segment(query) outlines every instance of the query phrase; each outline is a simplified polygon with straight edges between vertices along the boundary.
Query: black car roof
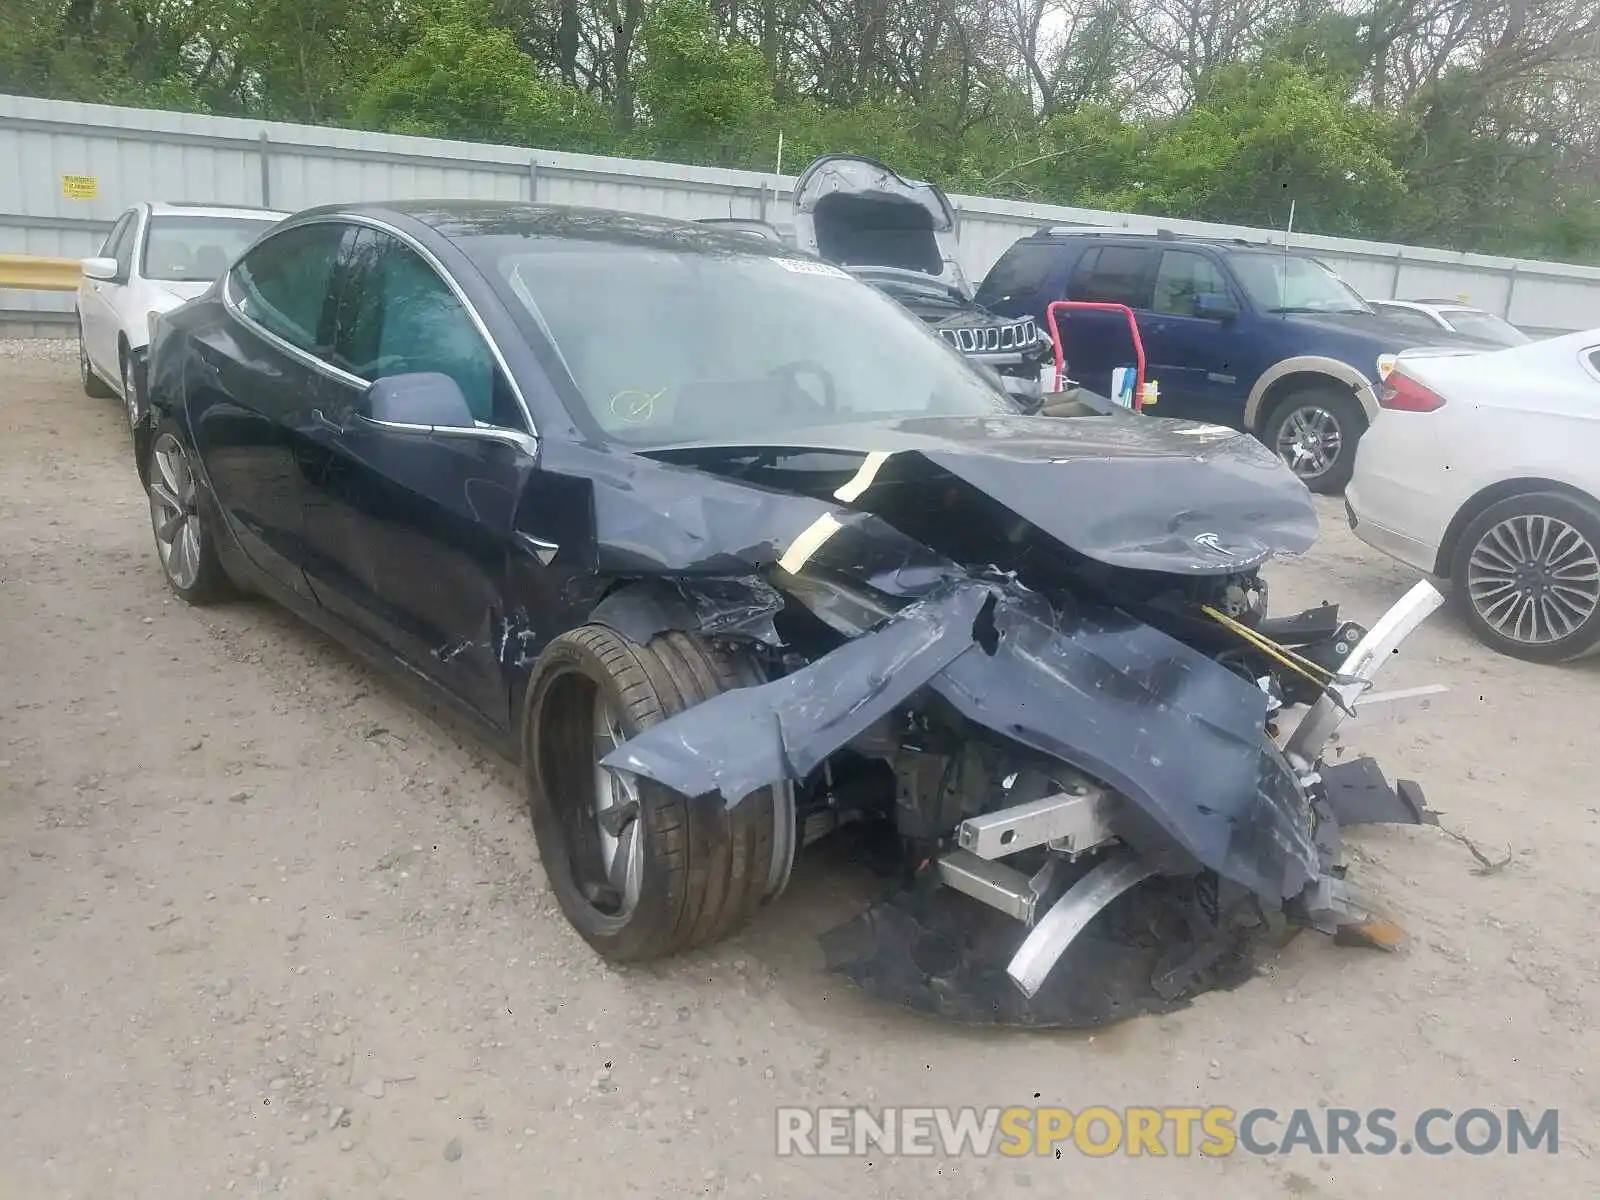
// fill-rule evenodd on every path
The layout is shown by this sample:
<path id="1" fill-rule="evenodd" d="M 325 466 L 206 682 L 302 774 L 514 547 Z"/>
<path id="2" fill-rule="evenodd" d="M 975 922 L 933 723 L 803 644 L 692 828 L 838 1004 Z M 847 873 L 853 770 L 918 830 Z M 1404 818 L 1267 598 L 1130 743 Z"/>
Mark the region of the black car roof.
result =
<path id="1" fill-rule="evenodd" d="M 698 222 L 601 208 L 511 201 L 444 199 L 413 199 L 384 202 L 327 205 L 304 211 L 300 216 L 364 215 L 375 219 L 410 218 L 453 240 L 503 236 L 585 241 L 679 252 L 757 256 L 794 256 L 799 252 L 782 245 L 751 237 L 748 233 Z"/>

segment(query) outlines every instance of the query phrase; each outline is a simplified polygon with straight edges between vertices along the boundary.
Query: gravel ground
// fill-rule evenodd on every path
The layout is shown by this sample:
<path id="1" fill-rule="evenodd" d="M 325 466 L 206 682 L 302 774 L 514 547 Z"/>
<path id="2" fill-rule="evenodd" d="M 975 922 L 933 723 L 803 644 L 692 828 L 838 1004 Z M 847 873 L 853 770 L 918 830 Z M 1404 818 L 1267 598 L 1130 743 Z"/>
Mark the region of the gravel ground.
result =
<path id="1" fill-rule="evenodd" d="M 1104 1194 L 1257 1197 L 1596 1195 L 1600 953 L 1593 938 L 1597 805 L 1590 770 L 1598 668 L 1541 669 L 1490 656 L 1443 614 L 1412 640 L 1384 686 L 1445 681 L 1451 694 L 1351 726 L 1345 741 L 1422 784 L 1448 825 L 1510 863 L 1483 875 L 1464 846 L 1430 829 L 1382 829 L 1355 837 L 1353 872 L 1406 922 L 1413 940 L 1395 956 L 1299 938 L 1262 977 L 1170 1016 L 1137 1020 L 1093 1036 L 964 1030 L 884 1009 L 822 974 L 813 936 L 854 911 L 867 883 L 843 865 L 804 861 L 793 891 L 731 943 L 651 969 L 610 970 L 563 922 L 544 883 L 509 766 L 410 707 L 403 695 L 293 618 L 259 602 L 197 612 L 173 600 L 162 583 L 117 404 L 82 397 L 67 347 L 9 344 L 0 404 L 0 1132 L 0 1195 L 20 1198 L 260 1195 L 364 1197 L 521 1196 L 951 1197 Z M 775 1105 L 886 1104 L 1227 1105 L 1389 1107 L 1407 1121 L 1429 1106 L 1560 1108 L 1559 1154 L 1118 1158 L 776 1158 Z M 1277 605 L 1337 599 L 1369 621 L 1412 580 L 1353 541 L 1330 504 L 1317 549 L 1270 572 Z"/>

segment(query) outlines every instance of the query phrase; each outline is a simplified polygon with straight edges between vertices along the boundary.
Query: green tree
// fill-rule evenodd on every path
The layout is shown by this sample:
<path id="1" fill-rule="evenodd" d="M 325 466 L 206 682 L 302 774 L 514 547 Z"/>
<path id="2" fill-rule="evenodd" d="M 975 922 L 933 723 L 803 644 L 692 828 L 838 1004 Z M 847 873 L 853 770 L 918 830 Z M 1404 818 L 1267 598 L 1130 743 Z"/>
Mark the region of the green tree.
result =
<path id="1" fill-rule="evenodd" d="M 637 88 L 648 122 L 648 142 L 673 158 L 692 152 L 698 161 L 721 165 L 744 165 L 752 156 L 752 139 L 768 124 L 772 108 L 772 87 L 760 49 L 742 39 L 721 34 L 710 6 L 702 0 L 662 0 L 647 19 L 642 29 L 643 59 L 637 75 Z"/>

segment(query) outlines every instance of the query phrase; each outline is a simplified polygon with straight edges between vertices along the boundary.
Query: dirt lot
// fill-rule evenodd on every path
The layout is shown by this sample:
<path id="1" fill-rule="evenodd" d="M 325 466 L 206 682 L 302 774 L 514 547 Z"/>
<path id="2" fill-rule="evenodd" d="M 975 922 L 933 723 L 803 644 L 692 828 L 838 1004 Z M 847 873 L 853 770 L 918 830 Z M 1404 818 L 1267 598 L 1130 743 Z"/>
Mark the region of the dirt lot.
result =
<path id="1" fill-rule="evenodd" d="M 1465 847 L 1433 830 L 1380 830 L 1355 839 L 1358 876 L 1406 920 L 1414 941 L 1394 957 L 1300 938 L 1263 978 L 1168 1017 L 1138 1020 L 1094 1036 L 958 1030 L 877 1006 L 822 973 L 813 935 L 849 914 L 864 884 L 836 866 L 804 866 L 790 895 L 731 944 L 652 970 L 609 970 L 568 930 L 546 889 L 509 767 L 412 709 L 403 695 L 292 618 L 258 602 L 196 612 L 173 600 L 162 583 L 117 404 L 83 397 L 67 354 L 12 344 L 0 353 L 0 833 L 0 1196 L 22 1198 L 256 1195 L 375 1197 L 644 1195 L 936 1197 L 1066 1195 L 1281 1197 L 1592 1195 L 1600 1185 L 1594 1117 L 1600 1092 L 1594 728 L 1600 668 L 1538 669 L 1491 657 L 1443 614 L 1414 638 L 1384 686 L 1445 681 L 1450 695 L 1350 727 L 1345 740 L 1422 783 L 1449 825 L 1511 863 L 1482 875 Z M 1389 1107 L 1406 1123 L 1429 1106 L 1560 1108 L 1559 1154 L 1187 1158 L 781 1159 L 774 1155 L 775 1105 L 886 1104 L 1227 1105 Z M 1316 552 L 1272 571 L 1275 605 L 1335 598 L 1369 621 L 1412 580 L 1354 543 L 1331 504 Z"/>

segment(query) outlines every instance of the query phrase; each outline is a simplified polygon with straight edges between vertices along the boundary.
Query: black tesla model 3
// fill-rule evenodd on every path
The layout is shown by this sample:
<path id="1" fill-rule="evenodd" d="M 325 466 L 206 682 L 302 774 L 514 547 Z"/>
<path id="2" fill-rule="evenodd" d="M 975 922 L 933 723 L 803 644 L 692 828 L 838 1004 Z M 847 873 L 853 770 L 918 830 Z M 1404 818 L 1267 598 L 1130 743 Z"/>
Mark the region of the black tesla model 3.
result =
<path id="1" fill-rule="evenodd" d="M 1103 899 L 1150 877 L 1206 877 L 1288 903 L 1332 879 L 1333 826 L 1312 808 L 1337 799 L 1314 746 L 1279 754 L 1270 719 L 1285 704 L 1316 705 L 1322 732 L 1338 721 L 1321 679 L 1363 633 L 1326 608 L 1271 622 L 1258 570 L 1274 553 L 1306 550 L 1317 530 L 1306 488 L 1262 445 L 1230 430 L 1138 416 L 1089 394 L 1057 395 L 1044 416 L 1022 414 L 1000 385 L 891 300 L 830 263 L 703 223 L 520 203 L 443 201 L 323 207 L 296 214 L 251 246 L 207 293 L 158 321 L 135 446 L 162 569 L 177 595 L 199 605 L 241 590 L 268 595 L 472 718 L 522 768 L 542 860 L 563 911 L 592 946 L 617 961 L 653 957 L 719 938 L 784 887 L 800 846 L 852 821 L 889 823 L 912 875 L 932 876 L 1022 934 L 1037 903 L 1083 904 L 1070 879 Z M 1026 949 L 1038 977 L 1066 944 Z"/>

